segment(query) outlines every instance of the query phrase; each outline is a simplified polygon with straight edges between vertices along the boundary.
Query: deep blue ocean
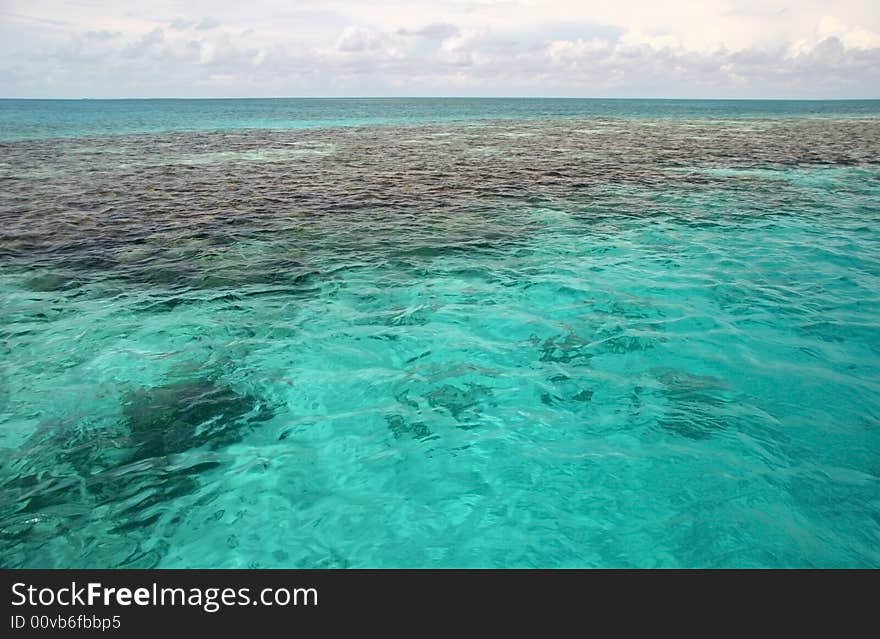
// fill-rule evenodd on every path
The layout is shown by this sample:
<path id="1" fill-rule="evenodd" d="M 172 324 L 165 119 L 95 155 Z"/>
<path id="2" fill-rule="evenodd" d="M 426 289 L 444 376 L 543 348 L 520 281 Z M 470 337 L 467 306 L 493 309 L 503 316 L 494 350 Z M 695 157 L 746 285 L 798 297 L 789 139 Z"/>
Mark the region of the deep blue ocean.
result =
<path id="1" fill-rule="evenodd" d="M 438 99 L 281 99 L 273 100 L 0 100 L 0 565 L 15 567 L 880 567 L 880 101 L 753 101 Z"/>

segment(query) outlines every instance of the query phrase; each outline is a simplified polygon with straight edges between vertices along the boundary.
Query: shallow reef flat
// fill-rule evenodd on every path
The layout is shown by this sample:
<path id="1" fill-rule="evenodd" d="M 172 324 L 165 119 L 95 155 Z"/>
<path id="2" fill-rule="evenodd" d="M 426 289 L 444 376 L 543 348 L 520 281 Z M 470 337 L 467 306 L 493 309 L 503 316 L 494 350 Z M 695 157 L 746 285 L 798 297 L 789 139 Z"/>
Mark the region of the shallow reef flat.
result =
<path id="1" fill-rule="evenodd" d="M 288 130 L 163 132 L 0 141 L 0 561 L 6 567 L 573 567 L 879 567 L 880 558 L 880 116 L 810 117 L 658 118 L 644 115 L 517 119 Z"/>

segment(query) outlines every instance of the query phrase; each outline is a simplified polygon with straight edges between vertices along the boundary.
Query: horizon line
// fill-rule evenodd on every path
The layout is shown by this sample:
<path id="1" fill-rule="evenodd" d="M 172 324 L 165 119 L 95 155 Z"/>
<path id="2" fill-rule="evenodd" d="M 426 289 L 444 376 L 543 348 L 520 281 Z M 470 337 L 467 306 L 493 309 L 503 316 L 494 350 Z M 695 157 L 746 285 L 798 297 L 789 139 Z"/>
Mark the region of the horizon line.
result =
<path id="1" fill-rule="evenodd" d="M 631 97 L 599 96 L 524 96 L 520 95 L 500 96 L 429 95 L 419 96 L 393 95 L 383 96 L 361 95 L 345 95 L 341 96 L 323 95 L 310 95 L 308 96 L 155 96 L 151 97 L 139 96 L 93 97 L 86 96 L 70 97 L 0 97 L 1 100 L 60 101 L 111 101 L 134 100 L 144 101 L 155 100 L 289 100 L 293 99 L 318 100 L 428 100 L 436 99 L 457 100 L 617 100 L 624 101 L 651 100 L 674 101 L 734 101 L 745 102 L 768 101 L 824 102 L 837 101 L 880 101 L 880 97 L 837 97 L 833 98 L 813 97 L 668 97 L 646 96 Z"/>

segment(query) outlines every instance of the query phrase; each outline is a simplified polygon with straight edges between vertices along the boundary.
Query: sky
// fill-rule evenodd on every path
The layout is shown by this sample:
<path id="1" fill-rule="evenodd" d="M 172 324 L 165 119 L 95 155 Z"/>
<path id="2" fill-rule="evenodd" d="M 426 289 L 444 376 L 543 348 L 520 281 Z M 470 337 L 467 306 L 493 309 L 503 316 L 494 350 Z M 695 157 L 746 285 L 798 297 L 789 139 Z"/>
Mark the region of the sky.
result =
<path id="1" fill-rule="evenodd" d="M 429 0 L 134 0 L 0 0 L 0 97 L 72 97 L 473 96 L 654 97 L 681 98 L 880 98 L 880 3 L 876 0 L 799 0 L 795 2 L 768 0 Z"/>

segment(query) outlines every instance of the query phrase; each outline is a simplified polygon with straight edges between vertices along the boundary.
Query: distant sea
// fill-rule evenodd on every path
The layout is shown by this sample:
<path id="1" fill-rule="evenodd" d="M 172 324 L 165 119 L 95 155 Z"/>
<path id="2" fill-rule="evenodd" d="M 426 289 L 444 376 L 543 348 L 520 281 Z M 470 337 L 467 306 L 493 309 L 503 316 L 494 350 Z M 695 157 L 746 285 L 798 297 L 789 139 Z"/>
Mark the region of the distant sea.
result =
<path id="1" fill-rule="evenodd" d="M 253 100 L 0 100 L 0 565 L 20 567 L 880 567 L 880 101 L 718 101 L 517 99 L 257 99 Z"/>
<path id="2" fill-rule="evenodd" d="M 55 100 L 0 99 L 0 137 L 1 141 L 143 133 L 255 130 L 281 130 L 351 126 L 479 122 L 487 120 L 515 120 L 596 118 L 665 119 L 674 118 L 713 119 L 817 117 L 862 117 L 877 118 L 880 114 L 880 100 L 815 101 L 767 100 L 563 99 L 479 98 L 337 98 L 277 98 L 273 99 L 179 99 Z"/>

